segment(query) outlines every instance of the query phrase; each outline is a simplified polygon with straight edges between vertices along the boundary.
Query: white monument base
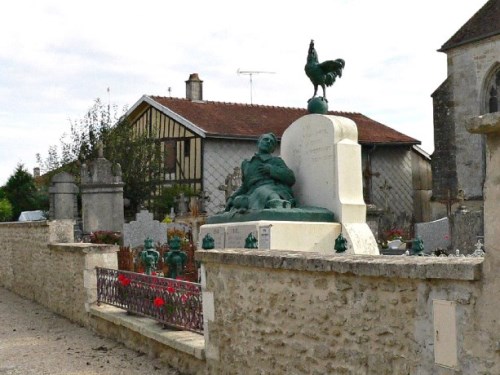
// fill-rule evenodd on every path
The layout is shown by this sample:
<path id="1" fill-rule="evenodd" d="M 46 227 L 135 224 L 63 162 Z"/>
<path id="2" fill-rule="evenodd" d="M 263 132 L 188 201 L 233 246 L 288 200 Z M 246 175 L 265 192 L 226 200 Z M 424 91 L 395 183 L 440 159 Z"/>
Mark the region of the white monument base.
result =
<path id="1" fill-rule="evenodd" d="M 215 224 L 206 224 L 200 227 L 200 231 L 198 248 L 201 250 L 203 239 L 209 233 L 214 239 L 215 248 L 244 248 L 246 239 L 251 232 L 258 241 L 257 244 L 259 250 L 279 250 L 312 252 L 329 253 L 335 253 L 334 247 L 335 241 L 341 231 L 341 225 L 338 223 L 314 222 L 282 221 L 252 221 L 248 222 L 223 223 Z"/>
<path id="2" fill-rule="evenodd" d="M 372 231 L 366 223 L 343 223 L 342 226 L 342 231 L 343 235 L 347 240 L 348 249 L 344 254 L 367 255 L 379 255 L 380 253 L 378 246 L 374 238 Z"/>

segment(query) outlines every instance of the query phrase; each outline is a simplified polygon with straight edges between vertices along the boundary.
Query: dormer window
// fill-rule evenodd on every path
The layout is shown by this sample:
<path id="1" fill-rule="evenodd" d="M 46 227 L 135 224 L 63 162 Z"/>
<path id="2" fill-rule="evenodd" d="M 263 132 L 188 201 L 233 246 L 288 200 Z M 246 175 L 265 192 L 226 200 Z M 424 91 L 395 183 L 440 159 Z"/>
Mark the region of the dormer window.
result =
<path id="1" fill-rule="evenodd" d="M 490 86 L 489 84 L 489 92 L 487 97 L 488 99 L 487 104 L 487 108 L 489 113 L 498 112 L 499 110 L 499 92 L 498 92 L 500 88 L 500 68 L 493 77 L 491 84 Z"/>

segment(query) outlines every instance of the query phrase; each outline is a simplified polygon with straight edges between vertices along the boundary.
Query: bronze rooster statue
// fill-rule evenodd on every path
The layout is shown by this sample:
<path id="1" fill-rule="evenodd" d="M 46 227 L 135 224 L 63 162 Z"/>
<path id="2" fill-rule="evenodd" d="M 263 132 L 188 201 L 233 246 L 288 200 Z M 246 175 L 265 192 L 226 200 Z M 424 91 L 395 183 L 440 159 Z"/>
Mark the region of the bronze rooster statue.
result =
<path id="1" fill-rule="evenodd" d="M 323 98 L 326 102 L 326 97 L 325 86 L 331 86 L 335 82 L 336 78 L 342 76 L 342 71 L 345 65 L 345 61 L 343 59 L 329 60 L 319 63 L 317 53 L 314 47 L 314 40 L 311 40 L 308 53 L 307 60 L 305 67 L 305 72 L 313 84 L 314 88 L 314 92 L 313 99 L 317 94 L 318 86 L 321 86 L 323 90 Z"/>

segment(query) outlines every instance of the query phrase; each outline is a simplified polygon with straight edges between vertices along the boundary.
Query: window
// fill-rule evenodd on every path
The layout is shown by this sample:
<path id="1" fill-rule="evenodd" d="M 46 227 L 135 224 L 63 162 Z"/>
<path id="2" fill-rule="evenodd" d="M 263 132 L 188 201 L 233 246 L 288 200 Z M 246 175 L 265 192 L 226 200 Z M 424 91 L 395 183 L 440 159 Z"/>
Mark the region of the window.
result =
<path id="1" fill-rule="evenodd" d="M 176 167 L 176 141 L 166 141 L 165 144 L 164 148 L 165 156 L 165 172 L 168 173 L 175 173 Z"/>
<path id="2" fill-rule="evenodd" d="M 487 109 L 489 113 L 498 112 L 499 110 L 499 97 L 498 92 L 500 88 L 500 69 L 498 69 L 496 73 L 493 77 L 492 81 L 488 88 L 489 91 L 487 97 Z"/>
<path id="3" fill-rule="evenodd" d="M 184 143 L 184 157 L 190 157 L 191 151 L 191 141 L 189 140 L 185 140 Z"/>

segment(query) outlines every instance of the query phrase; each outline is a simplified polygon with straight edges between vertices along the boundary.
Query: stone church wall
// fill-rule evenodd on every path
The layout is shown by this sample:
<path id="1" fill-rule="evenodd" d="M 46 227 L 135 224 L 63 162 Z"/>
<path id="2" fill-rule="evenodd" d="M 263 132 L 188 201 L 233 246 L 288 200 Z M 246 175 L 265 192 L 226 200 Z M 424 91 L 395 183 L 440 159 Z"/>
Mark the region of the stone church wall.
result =
<path id="1" fill-rule="evenodd" d="M 482 199 L 483 193 L 482 189 L 485 175 L 484 139 L 482 135 L 468 133 L 465 128 L 465 121 L 470 118 L 486 112 L 485 97 L 485 81 L 492 68 L 498 61 L 500 54 L 500 37 L 496 36 L 447 51 L 448 59 L 448 76 L 451 92 L 451 106 L 450 115 L 454 124 L 455 135 L 454 144 L 450 146 L 456 148 L 456 162 L 457 190 L 463 190 L 466 199 Z M 437 108 L 438 112 L 444 110 Z M 438 139 L 438 133 L 434 139 Z"/>

